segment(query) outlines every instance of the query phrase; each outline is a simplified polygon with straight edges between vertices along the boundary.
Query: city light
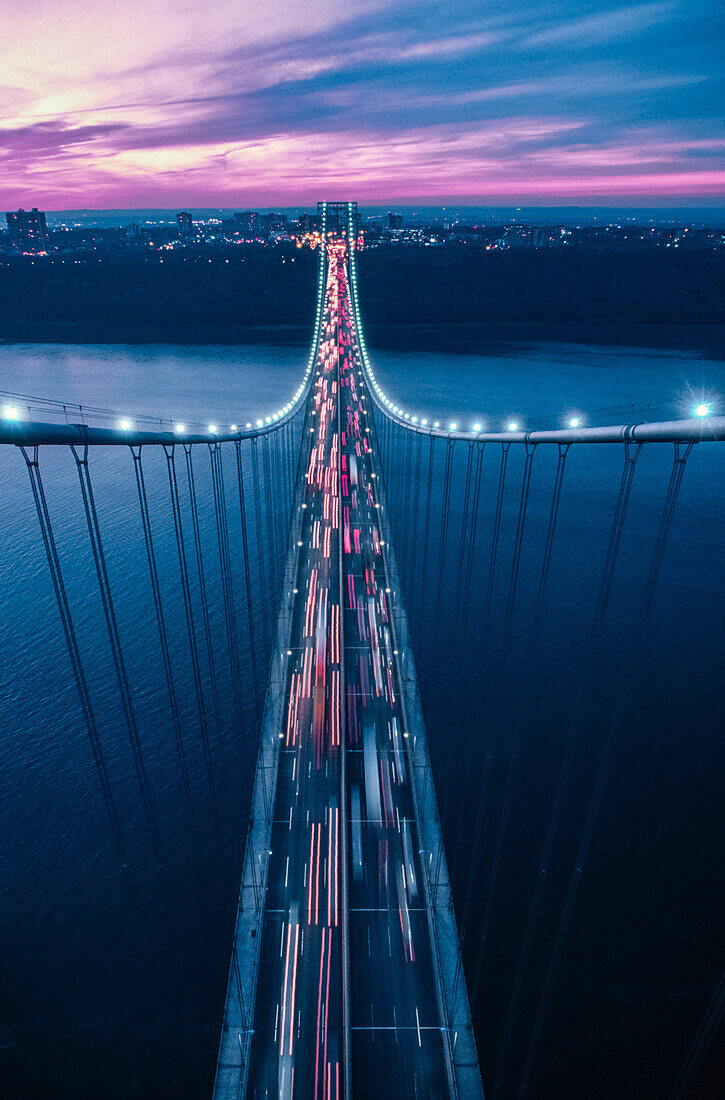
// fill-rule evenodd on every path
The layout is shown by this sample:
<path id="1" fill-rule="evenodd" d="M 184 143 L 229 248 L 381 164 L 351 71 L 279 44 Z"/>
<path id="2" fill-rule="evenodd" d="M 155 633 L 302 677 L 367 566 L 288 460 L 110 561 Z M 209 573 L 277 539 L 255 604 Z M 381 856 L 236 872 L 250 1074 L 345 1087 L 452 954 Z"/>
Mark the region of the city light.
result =
<path id="1" fill-rule="evenodd" d="M 472 430 L 475 432 L 479 432 L 481 429 L 481 424 L 479 423 L 474 423 L 473 426 Z"/>
<path id="2" fill-rule="evenodd" d="M 450 431 L 454 431 L 458 428 L 456 422 L 451 422 L 449 426 Z"/>
<path id="3" fill-rule="evenodd" d="M 580 420 L 578 417 L 574 417 L 570 419 L 569 424 L 570 427 L 575 428 L 579 426 L 580 424 Z"/>
<path id="4" fill-rule="evenodd" d="M 176 434 L 184 434 L 186 430 L 185 425 L 181 423 L 174 425 L 174 430 Z"/>
<path id="5" fill-rule="evenodd" d="M 123 431 L 127 431 L 132 428 L 132 424 L 130 420 L 126 419 L 121 419 L 118 425 L 119 429 Z"/>
<path id="6" fill-rule="evenodd" d="M 433 427 L 436 428 L 437 428 L 440 426 L 440 422 L 438 421 L 434 421 Z"/>
<path id="7" fill-rule="evenodd" d="M 511 431 L 516 431 L 518 428 L 518 423 L 514 421 L 513 421 L 508 424 L 508 430 Z"/>
<path id="8" fill-rule="evenodd" d="M 19 411 L 16 407 L 9 405 L 3 406 L 3 418 L 7 420 L 14 421 L 19 419 Z"/>
<path id="9" fill-rule="evenodd" d="M 238 429 L 237 425 L 235 424 L 231 424 L 230 429 L 232 432 L 236 432 Z"/>
<path id="10" fill-rule="evenodd" d="M 215 424 L 211 424 L 208 426 L 208 430 L 210 434 L 216 434 L 217 432 L 217 427 Z"/>
<path id="11" fill-rule="evenodd" d="M 699 417 L 704 417 L 708 416 L 710 412 L 710 408 L 708 404 L 703 403 L 699 405 L 695 408 L 695 414 Z"/>

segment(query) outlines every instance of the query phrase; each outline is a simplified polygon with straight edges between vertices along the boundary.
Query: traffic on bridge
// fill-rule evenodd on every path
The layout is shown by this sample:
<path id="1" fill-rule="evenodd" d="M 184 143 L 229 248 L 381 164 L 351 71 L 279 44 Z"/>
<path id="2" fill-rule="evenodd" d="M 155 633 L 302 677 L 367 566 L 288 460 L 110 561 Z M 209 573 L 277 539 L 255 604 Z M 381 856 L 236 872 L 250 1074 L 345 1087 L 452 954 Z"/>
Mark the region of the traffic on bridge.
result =
<path id="1" fill-rule="evenodd" d="M 414 785 L 384 551 L 379 485 L 349 287 L 347 235 L 328 234 L 323 314 L 308 415 L 312 437 L 301 500 L 297 566 L 291 597 L 291 633 L 268 859 L 251 1040 L 244 1076 L 247 1097 L 338 1099 L 346 1095 L 444 1098 L 456 1092 L 444 1038 L 446 1029 L 435 959 L 434 925 L 429 912 L 424 851 L 417 821 Z M 225 1095 L 225 1077 L 217 1073 L 217 1096 Z"/>

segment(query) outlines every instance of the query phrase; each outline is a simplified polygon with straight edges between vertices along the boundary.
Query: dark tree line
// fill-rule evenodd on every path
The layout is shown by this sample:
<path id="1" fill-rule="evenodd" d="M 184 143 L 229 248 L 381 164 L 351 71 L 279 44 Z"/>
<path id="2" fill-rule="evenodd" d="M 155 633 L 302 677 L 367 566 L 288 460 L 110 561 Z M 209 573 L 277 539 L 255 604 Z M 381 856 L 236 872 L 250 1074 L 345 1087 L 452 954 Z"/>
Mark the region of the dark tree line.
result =
<path id="1" fill-rule="evenodd" d="M 395 343 L 395 330 L 405 326 L 534 326 L 543 338 L 548 325 L 554 338 L 556 326 L 593 326 L 614 331 L 619 326 L 716 326 L 725 323 L 725 287 L 723 253 L 664 250 L 525 249 L 488 253 L 465 247 L 363 250 L 358 260 L 361 306 L 374 344 Z M 238 342 L 253 339 L 272 339 L 304 344 L 309 339 L 314 311 L 317 256 L 306 249 L 280 247 L 272 249 L 225 249 L 217 251 L 70 255 L 39 258 L 7 257 L 0 264 L 0 340 Z"/>

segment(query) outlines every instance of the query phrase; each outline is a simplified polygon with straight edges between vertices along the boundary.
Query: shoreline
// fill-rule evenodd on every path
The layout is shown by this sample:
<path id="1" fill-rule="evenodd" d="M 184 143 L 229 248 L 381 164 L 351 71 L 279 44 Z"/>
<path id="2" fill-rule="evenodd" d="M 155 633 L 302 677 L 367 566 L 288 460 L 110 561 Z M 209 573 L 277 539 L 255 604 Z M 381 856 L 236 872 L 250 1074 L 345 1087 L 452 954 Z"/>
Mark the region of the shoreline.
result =
<path id="1" fill-rule="evenodd" d="M 673 325 L 621 324 L 611 326 L 577 323 L 474 322 L 442 324 L 366 325 L 365 330 L 370 350 L 422 352 L 431 351 L 459 354 L 505 353 L 523 344 L 565 343 L 597 346 L 642 348 L 698 352 L 708 359 L 725 360 L 725 325 Z M 246 326 L 226 325 L 189 325 L 105 324 L 85 325 L 53 321 L 43 324 L 11 324 L 0 327 L 0 346 L 23 344 L 94 344 L 220 346 L 271 344 L 303 348 L 309 345 L 311 333 L 307 326 L 289 325 Z"/>

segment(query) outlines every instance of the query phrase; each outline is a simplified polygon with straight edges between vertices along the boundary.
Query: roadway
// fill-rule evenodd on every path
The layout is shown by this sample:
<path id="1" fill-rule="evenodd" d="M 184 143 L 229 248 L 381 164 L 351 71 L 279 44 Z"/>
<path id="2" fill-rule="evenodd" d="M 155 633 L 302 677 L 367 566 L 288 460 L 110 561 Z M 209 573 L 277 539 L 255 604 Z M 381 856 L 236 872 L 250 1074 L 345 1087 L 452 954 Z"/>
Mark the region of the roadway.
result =
<path id="1" fill-rule="evenodd" d="M 345 1095 L 346 1049 L 351 1051 L 349 1068 L 355 1097 L 444 1098 L 448 1091 L 407 747 L 385 579 L 373 457 L 348 292 L 345 241 L 330 242 L 324 317 L 312 400 L 312 449 L 306 476 L 300 562 L 293 598 L 292 646 L 272 831 L 247 1096 L 336 1100 Z"/>

